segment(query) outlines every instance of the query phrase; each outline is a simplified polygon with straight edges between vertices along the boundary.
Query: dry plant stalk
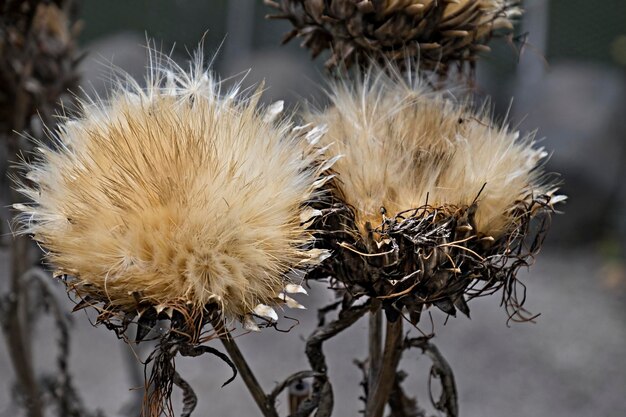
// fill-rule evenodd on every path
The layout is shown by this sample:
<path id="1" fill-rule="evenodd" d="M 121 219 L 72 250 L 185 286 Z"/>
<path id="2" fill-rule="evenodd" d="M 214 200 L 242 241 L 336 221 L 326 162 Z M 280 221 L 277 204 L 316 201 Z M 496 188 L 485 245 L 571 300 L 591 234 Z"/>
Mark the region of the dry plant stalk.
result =
<path id="1" fill-rule="evenodd" d="M 0 140 L 11 159 L 30 147 L 19 132 L 42 137 L 41 120 L 50 126 L 55 124 L 54 115 L 62 102 L 69 103 L 71 99 L 66 90 L 75 86 L 77 79 L 75 41 L 79 26 L 74 23 L 75 5 L 72 0 L 43 1 L 37 0 L 7 0 L 0 2 Z M 52 392 L 53 399 L 60 404 L 60 412 L 71 416 L 68 397 L 73 395 L 69 376 L 61 384 L 54 378 L 41 384 L 33 368 L 30 336 L 31 318 L 36 310 L 55 303 L 45 284 L 37 285 L 38 276 L 29 264 L 31 248 L 26 238 L 17 237 L 10 241 L 11 258 L 10 291 L 0 302 L 1 318 L 9 354 L 16 373 L 18 384 L 25 398 L 25 404 L 29 416 L 38 417 L 43 413 L 41 396 L 45 390 Z M 67 350 L 67 327 L 63 320 L 57 319 L 61 333 L 61 353 Z M 58 377 L 65 375 L 66 365 L 61 357 Z M 18 194 L 12 190 L 6 193 L 13 202 L 20 200 Z M 38 302 L 28 302 L 34 292 L 44 298 Z M 8 175 L 15 175 L 11 166 L 8 170 Z M 8 184 L 3 180 L 2 185 L 8 189 Z"/>
<path id="2" fill-rule="evenodd" d="M 304 114 L 306 122 L 326 127 L 317 144 L 339 158 L 332 168 L 335 176 L 328 186 L 334 199 L 315 206 L 320 215 L 314 223 L 318 248 L 332 251 L 332 255 L 307 276 L 311 279 L 326 279 L 342 298 L 339 320 L 365 298 L 370 314 L 369 359 L 358 365 L 362 368 L 366 417 L 381 417 L 387 403 L 397 417 L 424 415 L 415 400 L 406 396 L 400 385 L 403 372 L 397 370 L 403 350 L 417 346 L 434 361 L 430 376 L 441 380 L 443 394 L 432 405 L 448 417 L 458 417 L 456 387 L 451 368 L 427 336 L 403 340 L 401 331 L 404 320 L 416 327 L 423 312 L 433 305 L 447 314 L 470 313 L 467 300 L 502 290 L 502 302 L 512 320 L 532 320 L 523 307 L 525 287 L 517 279 L 518 268 L 529 265 L 540 248 L 555 205 L 566 198 L 557 194 L 558 184 L 541 170 L 547 152 L 535 146 L 532 133 L 522 137 L 505 122 L 499 125 L 494 122 L 486 104 L 477 108 L 470 101 L 457 99 L 448 92 L 432 90 L 420 75 L 404 74 L 396 67 L 389 65 L 384 68 L 373 66 L 352 81 L 336 81 L 330 88 L 331 105 L 325 109 Z M 325 375 L 316 378 L 319 397 L 329 396 L 333 392 L 325 368 L 312 368 Z M 319 415 L 330 415 L 331 406 L 320 400 L 317 405 Z M 385 312 L 387 328 L 383 344 L 380 318 L 381 310 Z"/>
<path id="3" fill-rule="evenodd" d="M 170 396 L 175 385 L 183 390 L 183 417 L 190 416 L 198 398 L 173 365 L 177 355 L 194 357 L 207 353 L 215 355 L 241 375 L 264 417 L 277 417 L 276 397 L 293 382 L 312 377 L 310 396 L 295 407 L 291 417 L 330 417 L 335 400 L 322 344 L 370 313 L 370 362 L 361 364 L 366 417 L 382 417 L 387 404 L 395 417 L 413 417 L 425 414 L 400 386 L 405 374 L 397 370 L 404 350 L 417 346 L 432 359 L 431 377 L 440 378 L 443 389 L 435 407 L 449 417 L 459 416 L 452 370 L 428 337 L 404 338 L 404 319 L 416 327 L 424 310 L 434 306 L 453 316 L 457 310 L 469 315 L 468 299 L 503 289 L 503 301 L 512 319 L 527 320 L 516 274 L 520 266 L 528 266 L 539 249 L 555 205 L 566 198 L 557 194 L 557 184 L 542 173 L 543 148 L 536 148 L 531 134 L 522 138 L 505 123 L 496 126 L 488 110 L 428 88 L 419 76 L 405 79 L 400 74 L 417 55 L 418 68 L 447 74 L 453 64 L 463 70 L 499 29 L 512 30 L 510 19 L 520 14 L 515 1 L 407 1 L 287 0 L 273 3 L 297 27 L 291 35 L 301 35 L 315 55 L 328 47 L 334 52 L 328 66 L 384 61 L 386 66 L 365 68 L 355 81 L 334 84 L 329 108 L 303 115 L 307 125 L 294 127 L 289 117 L 281 117 L 282 101 L 264 108 L 258 104 L 260 91 L 247 96 L 234 89 L 222 92 L 220 80 L 204 68 L 199 52 L 186 70 L 152 50 L 146 89 L 122 73 L 110 100 L 83 100 L 78 116 L 66 116 L 47 142 L 39 141 L 36 158 L 25 162 L 18 189 L 29 201 L 13 205 L 20 213 L 21 234 L 31 235 L 46 251 L 46 257 L 79 301 L 75 310 L 93 306 L 101 323 L 129 342 L 128 327 L 137 326 L 136 343 L 151 335 L 158 321 L 168 322 L 151 357 L 143 411 L 146 416 L 174 415 Z M 303 307 L 287 294 L 304 292 L 302 276 L 312 279 L 328 279 L 341 300 L 320 310 L 320 323 L 305 344 L 311 370 L 295 373 L 266 394 L 230 335 L 231 324 L 241 323 L 249 331 L 276 324 L 276 307 Z M 229 356 L 203 343 L 218 338 Z M 323 314 L 339 308 L 338 318 L 327 323 Z M 387 319 L 383 342 L 382 311 Z"/>
<path id="4" fill-rule="evenodd" d="M 489 51 L 487 44 L 493 37 L 511 34 L 513 30 L 513 22 L 523 13 L 518 6 L 521 1 L 500 0 L 269 0 L 265 3 L 278 10 L 277 14 L 268 17 L 289 20 L 294 27 L 285 37 L 283 42 L 287 42 L 296 36 L 302 38 L 302 46 L 310 49 L 314 58 L 326 50 L 330 50 L 331 56 L 325 63 L 328 68 L 356 65 L 368 65 L 372 60 L 380 62 L 393 62 L 401 66 L 408 59 L 418 61 L 419 68 L 445 75 L 455 66 L 461 73 L 472 68 L 480 53 Z"/>

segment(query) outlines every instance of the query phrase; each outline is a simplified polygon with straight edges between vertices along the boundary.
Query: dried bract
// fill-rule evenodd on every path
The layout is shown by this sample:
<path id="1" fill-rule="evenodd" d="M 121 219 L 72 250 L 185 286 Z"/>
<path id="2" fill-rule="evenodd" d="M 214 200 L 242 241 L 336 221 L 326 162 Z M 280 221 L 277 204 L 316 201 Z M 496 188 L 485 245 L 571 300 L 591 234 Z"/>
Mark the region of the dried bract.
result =
<path id="1" fill-rule="evenodd" d="M 389 314 L 397 316 L 405 307 L 416 322 L 423 306 L 434 304 L 451 315 L 458 309 L 468 312 L 464 294 L 470 297 L 506 286 L 505 297 L 513 312 L 521 312 L 516 302 L 515 273 L 539 248 L 553 204 L 565 198 L 556 194 L 557 186 L 542 173 L 541 161 L 548 153 L 535 146 L 532 135 L 521 137 L 506 125 L 496 126 L 485 108 L 475 111 L 468 102 L 457 101 L 447 93 L 430 91 L 423 82 L 402 79 L 400 75 L 386 75 L 384 70 L 374 69 L 355 82 L 335 84 L 331 96 L 332 106 L 327 110 L 305 116 L 313 123 L 326 125 L 328 131 L 321 139 L 321 146 L 332 143 L 331 152 L 343 155 L 333 167 L 335 204 L 319 209 L 326 215 L 314 225 L 320 230 L 321 247 L 332 250 L 333 254 L 313 276 L 331 277 L 345 286 L 354 295 L 368 295 L 382 300 Z M 535 218 L 544 220 L 537 227 L 530 222 Z"/>
<path id="2" fill-rule="evenodd" d="M 372 60 L 403 63 L 407 58 L 418 58 L 421 69 L 447 74 L 451 66 L 456 65 L 463 71 L 466 63 L 471 67 L 479 53 L 490 50 L 487 44 L 493 36 L 512 33 L 513 22 L 523 13 L 518 6 L 521 1 L 501 0 L 331 0 L 266 0 L 267 4 L 279 10 L 279 14 L 270 17 L 288 19 L 295 28 L 285 36 L 285 43 L 296 36 L 303 38 L 302 45 L 310 49 L 314 57 L 327 49 L 331 51 L 331 56 L 326 63 L 327 68 L 343 65 L 348 67 L 354 63 L 367 64 Z"/>

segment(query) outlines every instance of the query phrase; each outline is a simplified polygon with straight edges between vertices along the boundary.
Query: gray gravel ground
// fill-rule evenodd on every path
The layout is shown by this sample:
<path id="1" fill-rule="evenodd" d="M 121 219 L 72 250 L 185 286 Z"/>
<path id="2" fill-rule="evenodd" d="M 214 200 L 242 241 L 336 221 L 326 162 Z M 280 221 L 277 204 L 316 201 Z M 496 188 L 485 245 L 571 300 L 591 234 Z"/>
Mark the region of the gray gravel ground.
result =
<path id="1" fill-rule="evenodd" d="M 528 308 L 533 312 L 542 313 L 535 324 L 517 324 L 507 327 L 505 312 L 498 307 L 498 296 L 472 301 L 472 320 L 462 317 L 449 320 L 445 326 L 443 314 L 434 314 L 437 334 L 435 341 L 456 372 L 462 417 L 585 417 L 590 416 L 623 417 L 626 413 L 626 309 L 624 289 L 607 287 L 603 280 L 603 265 L 600 259 L 581 251 L 560 252 L 543 253 L 529 273 L 522 274 L 529 288 Z M 124 345 L 103 328 L 92 328 L 84 314 L 75 314 L 71 366 L 79 388 L 89 408 L 101 408 L 110 416 L 117 416 L 132 397 L 129 389 L 132 385 L 126 371 Z M 200 398 L 196 417 L 243 417 L 260 415 L 240 379 L 224 388 L 219 387 L 229 376 L 229 369 L 218 360 L 208 356 L 178 361 L 179 371 L 194 387 Z M 315 311 L 297 315 L 302 323 L 287 335 L 270 330 L 242 337 L 238 342 L 261 381 L 268 389 L 291 372 L 307 368 L 301 339 L 313 330 Z M 359 373 L 352 360 L 365 357 L 366 320 L 362 320 L 348 331 L 328 343 L 327 350 L 336 397 L 335 415 L 339 417 L 356 416 L 359 408 Z M 414 351 L 404 356 L 402 367 L 412 375 L 405 384 L 406 389 L 417 394 L 423 406 L 432 411 L 428 401 L 426 384 L 429 360 Z M 51 321 L 44 319 L 36 328 L 37 367 L 41 370 L 54 366 L 55 337 Z M 0 417 L 19 415 L 11 403 L 10 387 L 14 377 L 3 343 L 0 347 Z M 329 298 L 322 287 L 315 287 L 304 301 L 311 306 L 322 306 Z M 428 331 L 429 323 L 424 320 L 423 327 Z"/>

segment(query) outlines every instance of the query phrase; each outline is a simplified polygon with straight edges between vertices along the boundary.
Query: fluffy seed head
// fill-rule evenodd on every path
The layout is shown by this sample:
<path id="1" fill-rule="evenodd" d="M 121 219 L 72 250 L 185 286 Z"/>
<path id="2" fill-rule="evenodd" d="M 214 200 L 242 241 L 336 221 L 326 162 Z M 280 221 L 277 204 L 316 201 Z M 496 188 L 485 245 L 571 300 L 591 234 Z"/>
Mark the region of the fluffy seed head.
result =
<path id="1" fill-rule="evenodd" d="M 300 267 L 320 253 L 306 251 L 311 238 L 301 223 L 309 201 L 319 195 L 320 157 L 291 127 L 288 121 L 276 121 L 282 102 L 262 109 L 258 105 L 258 93 L 248 97 L 237 94 L 237 88 L 221 94 L 219 81 L 202 67 L 202 57 L 199 53 L 186 71 L 154 51 L 145 89 L 132 79 L 122 79 L 108 101 L 83 101 L 81 115 L 63 121 L 49 145 L 40 145 L 38 157 L 25 164 L 26 179 L 21 181 L 20 190 L 30 201 L 19 205 L 21 233 L 31 234 L 44 249 L 48 260 L 62 273 L 76 277 L 73 287 L 81 297 L 93 297 L 123 311 L 133 311 L 139 302 L 157 306 L 190 305 L 201 308 L 209 303 L 216 303 L 227 316 L 241 318 L 257 309 L 257 315 L 275 316 L 270 306 L 285 302 L 286 275 Z"/>
<path id="2" fill-rule="evenodd" d="M 364 233 L 368 222 L 373 227 L 380 225 L 386 217 L 427 204 L 434 207 L 448 207 L 451 211 L 477 203 L 475 221 L 478 233 L 494 237 L 503 235 L 512 222 L 512 209 L 519 201 L 529 201 L 535 196 L 554 193 L 554 186 L 544 182 L 539 163 L 547 154 L 543 148 L 535 147 L 532 134 L 522 137 L 506 125 L 496 126 L 485 109 L 475 111 L 467 102 L 457 102 L 443 92 L 433 92 L 419 82 L 405 81 L 398 75 L 387 76 L 382 70 L 373 70 L 354 84 L 336 83 L 330 96 L 333 105 L 326 111 L 310 114 L 307 118 L 314 123 L 327 125 L 328 131 L 322 138 L 323 145 L 333 143 L 332 151 L 344 155 L 334 167 L 339 179 L 337 186 L 343 200 L 353 208 L 359 230 Z"/>
<path id="3" fill-rule="evenodd" d="M 320 144 L 343 156 L 335 165 L 334 201 L 323 208 L 324 217 L 314 224 L 319 230 L 319 247 L 334 250 L 334 255 L 309 274 L 313 278 L 331 278 L 353 296 L 367 295 L 380 300 L 388 318 L 393 321 L 406 312 L 411 323 L 418 323 L 422 310 L 433 305 L 452 316 L 459 310 L 469 316 L 468 300 L 503 288 L 503 302 L 513 320 L 527 320 L 518 293 L 516 273 L 520 266 L 529 264 L 539 249 L 548 226 L 552 205 L 564 198 L 554 195 L 556 188 L 541 172 L 540 160 L 547 154 L 533 144 L 532 135 L 521 138 L 506 125 L 495 125 L 486 109 L 475 110 L 466 102 L 454 100 L 448 93 L 433 91 L 419 81 L 403 80 L 395 68 L 374 69 L 353 83 L 336 84 L 331 90 L 331 107 L 324 111 L 307 115 L 308 121 L 328 126 Z"/>

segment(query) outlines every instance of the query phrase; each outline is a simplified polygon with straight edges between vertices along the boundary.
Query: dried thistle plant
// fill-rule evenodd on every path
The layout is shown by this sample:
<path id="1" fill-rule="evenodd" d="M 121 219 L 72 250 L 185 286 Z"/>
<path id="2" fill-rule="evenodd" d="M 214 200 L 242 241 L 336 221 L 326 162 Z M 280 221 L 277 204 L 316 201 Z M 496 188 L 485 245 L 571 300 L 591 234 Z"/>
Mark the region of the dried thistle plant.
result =
<path id="1" fill-rule="evenodd" d="M 56 275 L 64 277 L 69 290 L 81 300 L 76 308 L 96 307 L 99 321 L 122 334 L 133 320 L 138 323 L 137 341 L 142 340 L 159 319 L 170 320 L 170 331 L 162 338 L 151 381 L 156 388 L 147 404 L 150 415 L 158 415 L 166 408 L 172 383 L 181 382 L 171 363 L 176 351 L 193 357 L 207 350 L 199 344 L 214 336 L 203 333 L 204 325 L 211 322 L 219 334 L 234 320 L 242 322 L 247 329 L 258 330 L 260 324 L 270 324 L 279 318 L 274 307 L 303 307 L 287 294 L 305 292 L 294 277 L 326 254 L 312 246 L 312 235 L 306 228 L 317 212 L 307 207 L 324 196 L 325 171 L 334 163 L 304 139 L 314 140 L 320 131 L 293 127 L 288 118 L 281 118 L 282 102 L 264 108 L 259 106 L 259 91 L 247 97 L 238 93 L 239 86 L 223 93 L 216 76 L 203 68 L 203 55 L 198 51 L 188 71 L 151 50 L 151 65 L 145 89 L 129 77 L 121 77 L 109 100 L 82 100 L 80 115 L 66 117 L 51 137 L 50 146 L 39 142 L 34 159 L 23 164 L 24 176 L 18 182 L 18 191 L 28 198 L 28 202 L 14 205 L 19 212 L 20 233 L 30 235 L 44 248 L 46 260 L 57 269 Z"/>
<path id="2" fill-rule="evenodd" d="M 401 64 L 407 59 L 419 58 L 419 66 L 423 69 L 445 75 L 455 65 L 462 73 L 467 65 L 472 68 L 479 53 L 489 51 L 487 44 L 492 37 L 512 33 L 514 20 L 523 13 L 518 6 L 521 1 L 509 0 L 278 0 L 266 0 L 266 4 L 278 10 L 278 14 L 268 16 L 272 18 L 288 19 L 295 28 L 284 37 L 284 43 L 298 36 L 303 39 L 302 46 L 309 48 L 314 58 L 326 50 L 330 50 L 331 56 L 326 62 L 326 67 L 333 68 L 339 66 L 349 67 L 353 64 L 367 65 L 371 60 Z"/>
<path id="3" fill-rule="evenodd" d="M 25 1 L 4 1 L 0 6 L 0 53 L 3 58 L 0 63 L 0 127 L 4 133 L 12 133 L 12 129 L 20 131 L 28 128 L 29 118 L 38 114 L 48 123 L 53 124 L 52 115 L 58 107 L 59 100 L 68 97 L 67 90 L 75 86 L 78 79 L 76 67 L 78 61 L 75 40 L 79 31 L 79 24 L 72 22 L 75 5 L 72 1 L 52 1 L 29 0 Z"/>
<path id="4" fill-rule="evenodd" d="M 335 402 L 322 344 L 370 313 L 369 359 L 361 363 L 366 417 L 382 417 L 387 403 L 396 417 L 423 415 L 416 401 L 405 394 L 401 384 L 406 375 L 398 369 L 404 349 L 419 348 L 433 360 L 431 375 L 442 379 L 442 397 L 433 406 L 450 417 L 459 416 L 452 369 L 429 340 L 432 335 L 412 339 L 402 329 L 404 318 L 416 326 L 423 311 L 434 305 L 448 314 L 469 313 L 468 299 L 504 288 L 503 299 L 512 319 L 527 319 L 518 292 L 517 269 L 529 264 L 540 247 L 555 204 L 564 201 L 555 182 L 542 173 L 543 148 L 536 148 L 532 135 L 521 137 L 505 123 L 497 126 L 488 110 L 429 88 L 420 78 L 404 80 L 399 72 L 413 73 L 408 63 L 445 76 L 454 64 L 463 72 L 494 34 L 512 29 L 511 19 L 520 14 L 516 1 L 401 1 L 283 0 L 270 3 L 296 26 L 290 37 L 301 35 L 315 55 L 331 48 L 330 66 L 384 62 L 385 67 L 364 67 L 355 81 L 337 82 L 331 90 L 331 107 L 304 115 L 306 125 L 293 128 L 290 118 L 281 118 L 282 102 L 263 108 L 258 102 L 261 91 L 245 96 L 237 88 L 222 92 L 220 81 L 203 67 L 199 52 L 187 71 L 153 50 L 145 88 L 121 75 L 109 100 L 82 100 L 80 114 L 64 118 L 47 145 L 39 141 L 35 158 L 24 162 L 18 189 L 29 201 L 15 205 L 22 234 L 32 235 L 79 302 L 76 308 L 95 307 L 99 321 L 126 339 L 129 325 L 137 324 L 137 343 L 145 338 L 159 320 L 170 323 L 147 362 L 152 364 L 142 415 L 174 415 L 170 396 L 175 385 L 183 390 L 183 417 L 190 416 L 198 398 L 174 368 L 174 356 L 216 355 L 240 373 L 264 417 L 278 417 L 276 398 L 291 383 L 313 377 L 310 395 L 293 406 L 292 417 L 330 417 Z M 303 292 L 301 270 L 311 279 L 328 279 L 342 300 L 321 309 L 319 325 L 307 340 L 305 350 L 311 369 L 294 373 L 266 395 L 232 339 L 228 327 L 237 321 L 250 331 L 275 324 L 277 307 L 303 307 L 287 294 Z M 203 343 L 219 336 L 229 356 Z M 336 319 L 326 323 L 325 313 L 340 308 Z M 382 310 L 388 319 L 383 346 Z"/>
<path id="5" fill-rule="evenodd" d="M 16 169 L 11 163 L 17 154 L 29 151 L 30 145 L 18 131 L 42 138 L 41 120 L 53 127 L 55 112 L 63 105 L 71 106 L 72 99 L 66 90 L 75 87 L 78 79 L 77 64 L 78 58 L 76 43 L 80 25 L 76 20 L 77 4 L 71 0 L 2 0 L 0 4 L 0 146 L 4 147 L 8 161 L 2 161 L 1 193 L 5 199 L 15 202 L 21 199 L 4 178 L 4 174 L 13 175 Z M 64 317 L 52 286 L 44 279 L 45 275 L 33 262 L 33 247 L 25 237 L 17 237 L 5 243 L 7 252 L 6 269 L 8 276 L 0 298 L 0 326 L 4 336 L 16 383 L 16 395 L 11 398 L 31 417 L 41 417 L 51 405 L 63 416 L 90 415 L 80 400 L 69 367 L 71 342 L 68 320 Z M 46 342 L 48 350 L 59 349 L 56 365 L 50 374 L 33 359 L 34 330 L 39 314 L 44 311 L 52 313 L 59 336 L 56 344 Z M 3 378 L 12 379 L 7 373 Z"/>
<path id="6" fill-rule="evenodd" d="M 331 277 L 355 297 L 366 295 L 381 301 L 391 321 L 406 312 L 415 325 L 423 309 L 433 304 L 448 314 L 455 314 L 456 308 L 469 315 L 466 299 L 505 287 L 505 300 L 512 316 L 523 313 L 516 296 L 516 270 L 527 263 L 538 250 L 551 210 L 565 197 L 557 195 L 557 185 L 542 173 L 542 161 L 548 153 L 535 146 L 532 134 L 521 137 L 505 123 L 496 125 L 485 106 L 475 109 L 468 101 L 457 101 L 443 92 L 431 91 L 419 80 L 403 79 L 396 70 L 373 68 L 355 82 L 336 83 L 331 91 L 331 108 L 309 114 L 304 118 L 315 124 L 325 124 L 328 130 L 320 139 L 320 146 L 329 145 L 330 152 L 343 155 L 335 165 L 334 204 L 321 210 L 325 215 L 316 223 L 320 230 L 320 246 L 335 252 L 313 276 Z M 530 225 L 535 218 L 544 221 L 536 228 Z"/>

